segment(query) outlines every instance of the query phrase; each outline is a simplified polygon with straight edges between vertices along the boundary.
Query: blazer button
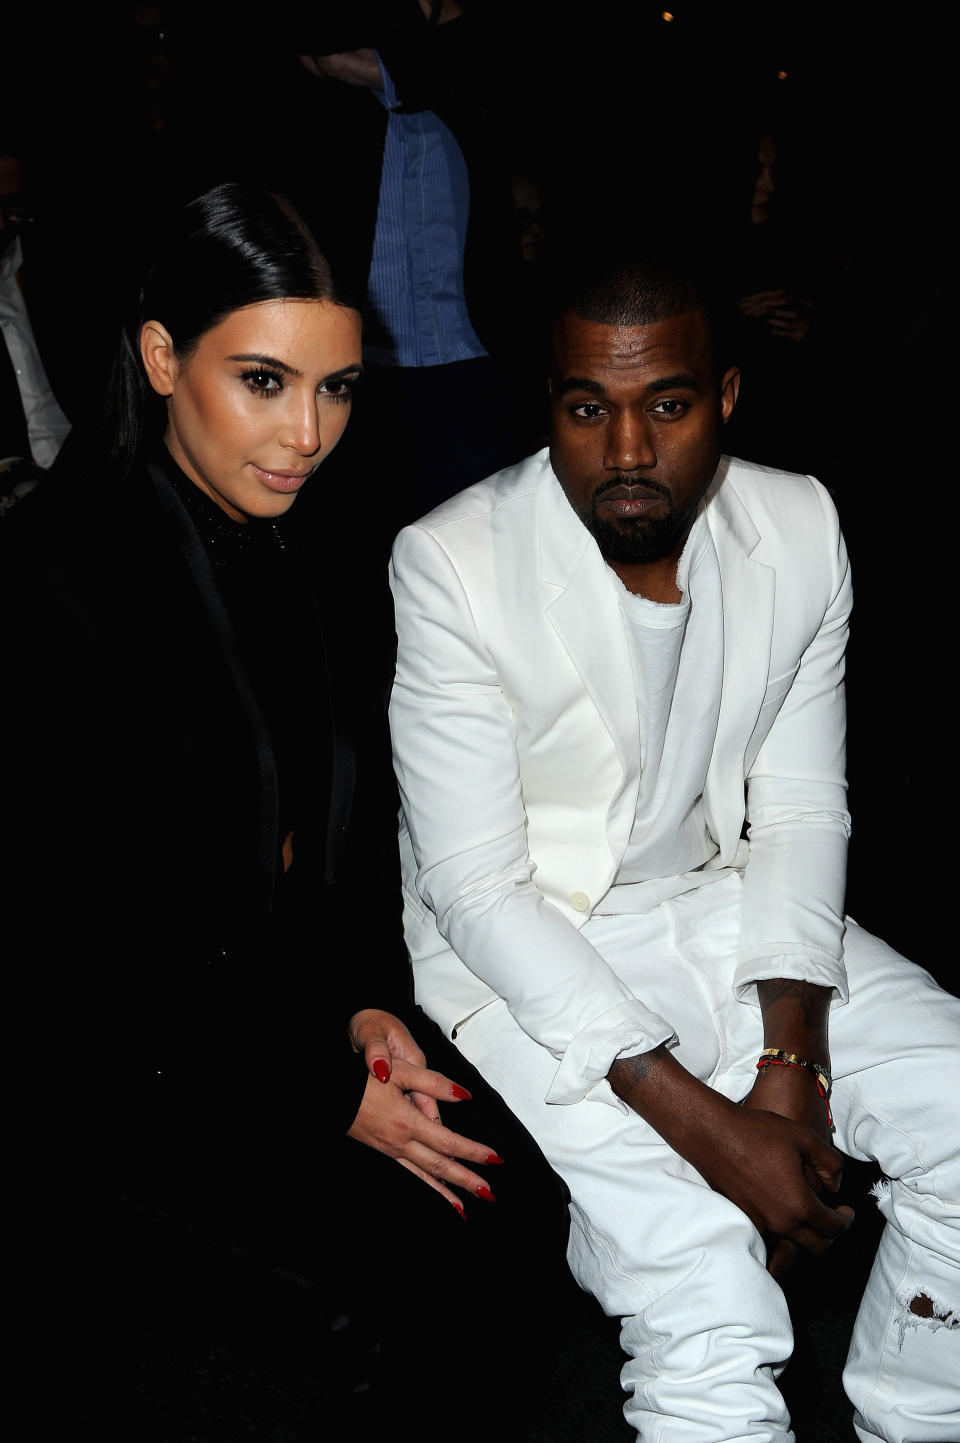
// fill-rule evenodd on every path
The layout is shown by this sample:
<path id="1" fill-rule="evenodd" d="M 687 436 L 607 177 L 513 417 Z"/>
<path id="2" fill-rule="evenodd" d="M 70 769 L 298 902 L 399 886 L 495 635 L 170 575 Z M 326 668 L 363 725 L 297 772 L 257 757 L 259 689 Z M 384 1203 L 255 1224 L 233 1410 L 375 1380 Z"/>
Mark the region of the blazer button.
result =
<path id="1" fill-rule="evenodd" d="M 569 900 L 572 907 L 579 912 L 586 912 L 590 907 L 590 900 L 586 893 L 578 890 L 573 892 L 570 896 Z"/>

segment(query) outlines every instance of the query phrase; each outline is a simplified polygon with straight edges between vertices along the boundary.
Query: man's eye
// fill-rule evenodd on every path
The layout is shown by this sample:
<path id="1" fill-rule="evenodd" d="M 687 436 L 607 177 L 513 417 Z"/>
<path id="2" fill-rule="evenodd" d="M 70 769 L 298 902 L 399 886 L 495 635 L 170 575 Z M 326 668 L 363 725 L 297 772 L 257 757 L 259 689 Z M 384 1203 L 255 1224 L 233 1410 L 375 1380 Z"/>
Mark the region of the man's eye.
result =
<path id="1" fill-rule="evenodd" d="M 578 404 L 572 408 L 572 414 L 583 419 L 592 420 L 606 413 L 600 404 L 592 402 Z"/>
<path id="2" fill-rule="evenodd" d="M 686 410 L 686 406 L 684 402 L 673 399 L 663 399 L 656 404 L 653 408 L 654 412 L 662 416 L 669 418 L 675 417 L 681 415 Z"/>

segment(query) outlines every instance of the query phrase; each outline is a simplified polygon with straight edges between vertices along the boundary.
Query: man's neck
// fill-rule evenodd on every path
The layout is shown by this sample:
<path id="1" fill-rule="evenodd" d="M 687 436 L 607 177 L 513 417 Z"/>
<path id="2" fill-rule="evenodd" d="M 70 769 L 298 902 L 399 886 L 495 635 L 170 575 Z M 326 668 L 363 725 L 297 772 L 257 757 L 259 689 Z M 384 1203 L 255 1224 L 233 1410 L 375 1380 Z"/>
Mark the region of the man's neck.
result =
<path id="1" fill-rule="evenodd" d="M 682 593 L 677 584 L 678 563 L 686 538 L 676 553 L 654 562 L 642 563 L 625 563 L 604 558 L 628 591 L 649 600 L 663 604 L 676 604 L 682 600 Z"/>
<path id="2" fill-rule="evenodd" d="M 662 604 L 676 604 L 682 600 L 682 594 L 676 583 L 677 566 L 675 560 L 666 573 L 662 574 L 651 566 L 633 566 L 612 562 L 608 562 L 627 590 L 631 593 Z"/>
<path id="3" fill-rule="evenodd" d="M 675 544 L 668 555 L 649 562 L 628 563 L 604 557 L 607 563 L 619 578 L 626 589 L 633 594 L 661 604 L 676 604 L 683 600 L 683 593 L 677 584 L 678 566 L 696 521 L 693 517 L 682 536 Z"/>

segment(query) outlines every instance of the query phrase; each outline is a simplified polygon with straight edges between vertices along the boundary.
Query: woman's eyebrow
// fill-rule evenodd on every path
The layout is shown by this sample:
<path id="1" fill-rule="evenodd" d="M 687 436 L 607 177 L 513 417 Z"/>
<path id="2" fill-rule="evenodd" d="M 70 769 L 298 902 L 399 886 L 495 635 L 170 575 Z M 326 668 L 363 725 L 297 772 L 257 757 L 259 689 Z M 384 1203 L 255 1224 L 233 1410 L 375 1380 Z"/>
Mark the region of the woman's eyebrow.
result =
<path id="1" fill-rule="evenodd" d="M 227 361 L 252 363 L 276 369 L 294 378 L 302 378 L 303 372 L 276 358 L 261 354 L 247 354 L 243 353 L 228 356 Z M 359 362 L 344 366 L 326 375 L 325 380 L 334 380 L 345 376 L 362 374 L 363 368 Z"/>
<path id="2" fill-rule="evenodd" d="M 235 354 L 227 357 L 228 361 L 250 362 L 274 368 L 294 377 L 300 377 L 302 372 L 278 359 L 262 354 Z"/>
<path id="3" fill-rule="evenodd" d="M 358 376 L 363 374 L 363 367 L 361 363 L 357 362 L 340 368 L 328 374 L 325 380 L 335 380 L 345 376 Z"/>

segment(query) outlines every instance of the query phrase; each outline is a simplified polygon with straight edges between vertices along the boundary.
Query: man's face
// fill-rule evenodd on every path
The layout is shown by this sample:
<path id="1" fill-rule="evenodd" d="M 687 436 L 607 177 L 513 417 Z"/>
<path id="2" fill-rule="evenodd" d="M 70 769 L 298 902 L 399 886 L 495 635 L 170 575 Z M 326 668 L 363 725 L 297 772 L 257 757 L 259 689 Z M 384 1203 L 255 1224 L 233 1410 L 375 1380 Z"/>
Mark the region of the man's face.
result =
<path id="1" fill-rule="evenodd" d="M 693 309 L 646 326 L 624 327 L 591 322 L 570 311 L 561 316 L 555 329 L 551 384 L 551 463 L 569 501 L 609 562 L 630 566 L 678 559 L 700 501 L 717 469 L 721 429 L 735 403 L 740 376 L 734 367 L 717 379 L 705 317 Z"/>

